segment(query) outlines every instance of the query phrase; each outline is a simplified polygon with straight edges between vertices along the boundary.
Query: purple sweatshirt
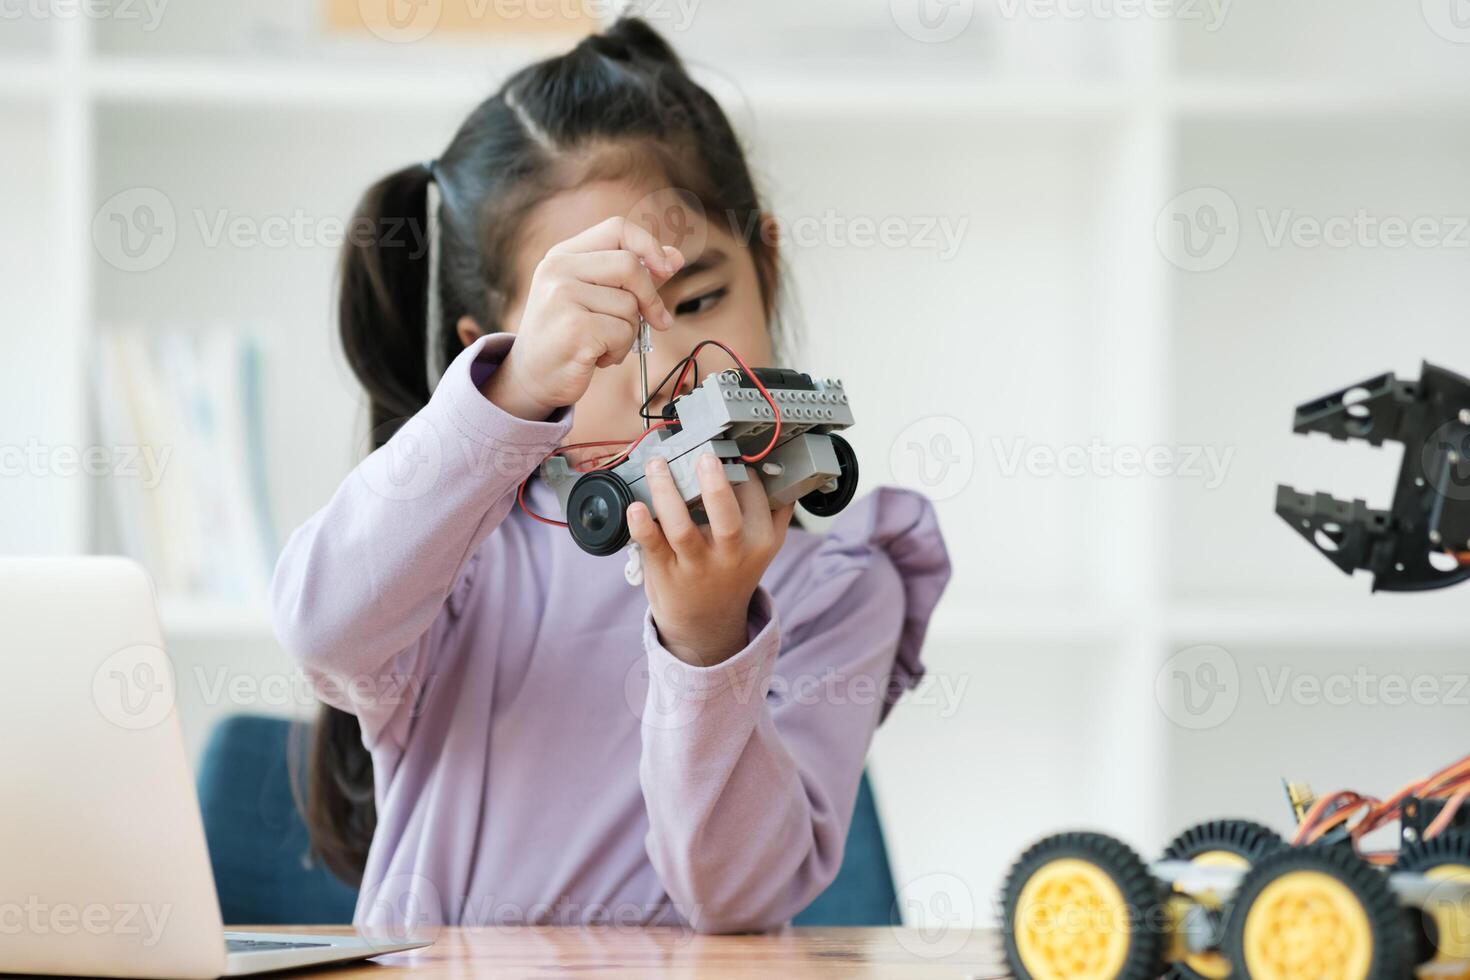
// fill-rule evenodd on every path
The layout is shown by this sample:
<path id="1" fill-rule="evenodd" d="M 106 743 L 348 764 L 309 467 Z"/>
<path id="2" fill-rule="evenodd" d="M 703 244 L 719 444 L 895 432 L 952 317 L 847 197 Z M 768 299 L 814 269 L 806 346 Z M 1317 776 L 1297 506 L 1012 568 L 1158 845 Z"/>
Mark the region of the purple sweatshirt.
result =
<path id="1" fill-rule="evenodd" d="M 716 667 L 691 667 L 661 647 L 642 589 L 626 584 L 623 558 L 595 558 L 580 551 L 566 530 L 535 522 L 516 506 L 516 489 L 569 432 L 570 409 L 537 423 L 503 413 L 478 390 L 515 340 L 503 334 L 480 339 L 455 360 L 427 406 L 353 471 L 325 508 L 292 535 L 281 558 L 272 588 L 277 636 L 305 668 L 321 700 L 356 715 L 373 761 L 378 820 L 354 920 L 361 929 L 400 929 L 406 924 L 687 924 L 707 932 L 762 930 L 789 922 L 837 876 L 869 740 L 895 698 L 921 677 L 920 651 L 926 625 L 950 575 L 947 555 L 931 506 L 921 496 L 888 487 L 853 503 L 822 536 L 793 527 L 749 608 L 749 645 Z M 561 517 L 554 492 L 533 480 L 526 499 L 538 514 Z"/>

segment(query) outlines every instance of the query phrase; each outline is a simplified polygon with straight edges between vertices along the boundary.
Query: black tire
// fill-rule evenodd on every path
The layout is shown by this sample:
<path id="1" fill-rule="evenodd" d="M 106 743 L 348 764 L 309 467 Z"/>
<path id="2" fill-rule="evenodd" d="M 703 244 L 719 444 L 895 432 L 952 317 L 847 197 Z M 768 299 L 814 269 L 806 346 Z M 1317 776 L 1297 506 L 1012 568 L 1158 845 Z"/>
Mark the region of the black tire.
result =
<path id="1" fill-rule="evenodd" d="M 1470 830 L 1447 831 L 1427 840 L 1419 840 L 1403 848 L 1394 866 L 1394 870 L 1422 874 L 1447 865 L 1457 865 L 1470 867 Z"/>
<path id="2" fill-rule="evenodd" d="M 1227 928 L 1225 951 L 1239 976 L 1268 980 L 1277 973 L 1265 963 L 1252 961 L 1247 948 L 1247 933 L 1256 917 L 1270 914 L 1276 907 L 1261 904 L 1262 894 L 1273 885 L 1299 873 L 1320 873 L 1343 885 L 1362 912 L 1368 928 L 1367 936 L 1346 938 L 1366 938 L 1366 972 L 1357 975 L 1362 980 L 1401 980 L 1412 975 L 1415 945 L 1407 916 L 1390 888 L 1386 875 L 1360 858 L 1351 848 L 1334 844 L 1281 849 L 1262 858 L 1247 875 L 1235 897 Z M 1273 929 L 1286 933 L 1281 945 L 1294 952 L 1292 926 L 1278 923 Z M 1345 951 L 1339 945 L 1326 952 L 1336 955 Z"/>
<path id="3" fill-rule="evenodd" d="M 1165 848 L 1162 859 L 1190 861 L 1221 852 L 1238 857 L 1246 866 L 1252 866 L 1267 855 L 1289 845 L 1279 834 L 1264 825 L 1244 819 L 1220 819 L 1199 824 L 1184 831 Z M 1168 980 L 1214 980 L 1222 973 L 1230 977 L 1230 968 L 1223 956 L 1211 955 L 1205 958 L 1220 969 L 1203 973 L 1209 966 L 1201 965 L 1199 971 L 1183 961 L 1171 962 L 1165 976 Z M 1210 911 L 1215 924 L 1220 921 L 1218 912 Z"/>
<path id="4" fill-rule="evenodd" d="M 1470 868 L 1470 830 L 1452 830 L 1429 839 L 1416 841 L 1401 849 L 1393 871 L 1425 875 L 1443 869 L 1453 868 L 1460 869 Z M 1433 959 L 1439 952 L 1440 926 L 1431 912 L 1415 908 L 1411 917 L 1412 930 L 1416 942 L 1415 962 L 1421 964 Z M 1462 929 L 1457 922 L 1450 928 Z"/>
<path id="5" fill-rule="evenodd" d="M 1235 855 L 1252 864 L 1274 851 L 1290 845 L 1276 832 L 1261 824 L 1243 819 L 1222 819 L 1199 824 L 1184 831 L 1167 846 L 1163 853 L 1163 860 L 1193 860 L 1207 853 L 1221 851 Z"/>
<path id="6" fill-rule="evenodd" d="M 574 540 L 586 553 L 601 557 L 613 555 L 623 548 L 630 539 L 626 513 L 634 498 L 626 482 L 612 471 L 594 471 L 580 477 L 570 491 L 567 504 L 567 524 Z"/>
<path id="7" fill-rule="evenodd" d="M 800 498 L 800 502 L 805 510 L 817 517 L 828 517 L 836 515 L 846 508 L 856 494 L 859 478 L 859 467 L 856 454 L 846 440 L 836 434 L 829 434 L 838 461 L 840 474 L 837 479 L 837 486 L 830 492 L 815 490 Z"/>
<path id="8" fill-rule="evenodd" d="M 1036 980 L 1018 938 L 1017 915 L 1027 884 L 1051 864 L 1070 859 L 1085 862 L 1108 877 L 1122 896 L 1126 911 L 1127 945 L 1119 970 L 1103 976 L 1088 964 L 1071 974 L 1056 972 L 1054 963 L 1048 974 L 1055 976 L 1075 976 L 1076 980 L 1155 980 L 1164 970 L 1167 888 L 1150 873 L 1143 859 L 1128 846 L 1106 835 L 1086 832 L 1072 832 L 1051 836 L 1030 847 L 1013 865 L 1002 894 L 1005 956 L 1012 974 L 1019 980 Z"/>

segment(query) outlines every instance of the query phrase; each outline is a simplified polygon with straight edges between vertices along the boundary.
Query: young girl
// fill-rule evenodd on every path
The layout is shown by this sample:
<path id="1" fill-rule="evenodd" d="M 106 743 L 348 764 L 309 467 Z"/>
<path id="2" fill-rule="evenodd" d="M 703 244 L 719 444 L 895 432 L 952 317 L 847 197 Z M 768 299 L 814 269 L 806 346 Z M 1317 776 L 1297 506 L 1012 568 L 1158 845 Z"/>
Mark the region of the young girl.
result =
<path id="1" fill-rule="evenodd" d="M 639 503 L 627 515 L 644 564 L 644 590 L 628 585 L 623 559 L 587 556 L 565 530 L 536 519 L 561 517 L 555 493 L 531 476 L 563 444 L 604 444 L 570 453 L 585 469 L 643 432 L 636 338 L 641 317 L 653 327 L 649 374 L 660 378 L 701 340 L 718 340 L 750 365 L 770 364 L 778 266 L 773 233 L 728 120 L 659 36 L 642 22 L 627 19 L 562 56 L 525 68 L 472 113 L 438 161 L 397 171 L 367 191 L 358 215 L 384 234 L 348 245 L 343 264 L 340 327 L 348 358 L 368 393 L 379 446 L 287 544 L 272 587 L 278 635 L 306 669 L 327 709 L 317 727 L 307 814 L 317 850 L 339 875 L 362 884 L 356 924 L 685 923 L 705 932 L 775 928 L 798 913 L 836 877 L 871 735 L 897 696 L 921 676 L 920 642 L 950 570 L 932 511 L 921 497 L 889 488 L 851 505 L 824 536 L 790 527 L 791 508 L 772 509 L 757 478 L 732 487 L 718 465 L 698 469 L 708 524 L 693 522 L 664 465 L 647 467 L 658 521 Z M 698 357 L 700 375 L 737 366 L 711 345 Z M 428 225 L 428 255 L 394 228 Z M 702 247 L 686 257 L 669 236 L 671 226 Z"/>

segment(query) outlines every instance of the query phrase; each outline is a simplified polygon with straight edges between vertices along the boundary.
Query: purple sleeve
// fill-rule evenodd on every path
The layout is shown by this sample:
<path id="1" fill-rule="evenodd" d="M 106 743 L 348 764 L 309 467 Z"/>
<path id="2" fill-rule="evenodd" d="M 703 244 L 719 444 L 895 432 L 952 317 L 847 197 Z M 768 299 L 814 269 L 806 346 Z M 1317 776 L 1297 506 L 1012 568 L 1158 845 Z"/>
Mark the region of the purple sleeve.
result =
<path id="1" fill-rule="evenodd" d="M 813 556 L 801 589 L 780 624 L 770 597 L 762 588 L 751 603 L 751 643 L 734 657 L 710 669 L 679 661 L 661 645 L 651 619 L 644 621 L 650 683 L 643 717 L 640 777 L 650 822 L 646 848 L 666 890 L 687 920 L 702 932 L 761 931 L 786 923 L 832 882 L 840 865 L 870 738 L 898 694 L 922 676 L 919 655 L 927 622 L 949 578 L 948 560 L 930 504 L 914 494 L 886 489 L 848 509 Z"/>
<path id="2" fill-rule="evenodd" d="M 509 415 L 485 398 L 478 388 L 510 350 L 514 336 L 502 333 L 477 340 L 453 361 L 427 406 L 351 473 L 327 505 L 290 537 L 279 560 L 271 589 L 274 624 L 280 642 L 304 667 L 322 701 L 359 716 L 365 744 L 372 749 L 382 738 L 402 747 L 421 679 L 429 673 L 437 640 L 443 632 L 445 603 L 468 560 L 513 507 L 518 487 L 563 438 L 570 427 L 570 410 L 559 411 L 550 421 L 530 422 Z"/>

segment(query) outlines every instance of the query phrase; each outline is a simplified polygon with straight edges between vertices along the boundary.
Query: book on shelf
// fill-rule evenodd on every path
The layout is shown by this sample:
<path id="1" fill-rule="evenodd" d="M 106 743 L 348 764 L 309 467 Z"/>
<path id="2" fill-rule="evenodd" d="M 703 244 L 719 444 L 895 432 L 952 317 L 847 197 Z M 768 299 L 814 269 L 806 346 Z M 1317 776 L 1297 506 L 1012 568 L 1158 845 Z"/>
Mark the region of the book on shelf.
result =
<path id="1" fill-rule="evenodd" d="M 102 489 L 102 520 L 118 550 L 141 562 L 150 571 L 162 595 L 253 605 L 263 603 L 278 549 L 268 496 L 262 392 L 264 365 L 260 343 L 250 332 L 229 329 L 179 330 L 118 326 L 100 330 L 94 357 L 95 414 L 99 436 L 118 458 L 134 458 L 136 466 L 113 474 Z"/>

